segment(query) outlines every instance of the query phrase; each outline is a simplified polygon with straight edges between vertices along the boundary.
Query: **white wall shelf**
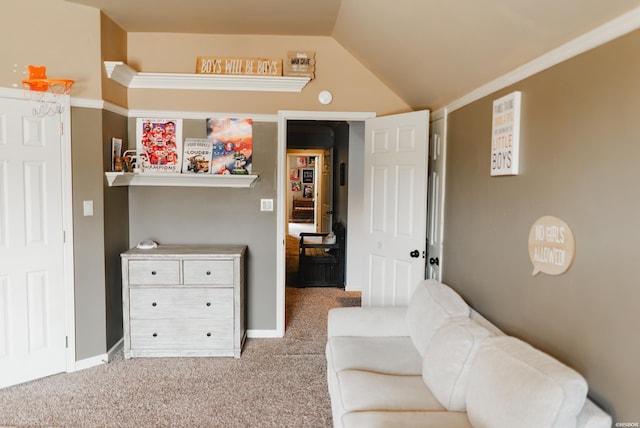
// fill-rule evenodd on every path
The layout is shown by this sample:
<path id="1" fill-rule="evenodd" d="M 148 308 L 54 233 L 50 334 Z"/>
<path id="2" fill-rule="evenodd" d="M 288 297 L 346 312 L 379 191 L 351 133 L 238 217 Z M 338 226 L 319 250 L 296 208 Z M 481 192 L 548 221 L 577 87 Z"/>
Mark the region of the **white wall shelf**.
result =
<path id="1" fill-rule="evenodd" d="M 205 174 L 168 174 L 113 172 L 106 172 L 105 174 L 107 181 L 109 187 L 120 186 L 162 186 L 185 187 L 228 187 L 245 188 L 252 187 L 259 176 L 257 175 L 227 175 Z"/>
<path id="2" fill-rule="evenodd" d="M 307 77 L 272 76 L 234 75 L 189 74 L 183 73 L 160 73 L 138 72 L 123 62 L 119 61 L 105 61 L 104 65 L 109 78 L 125 87 L 135 89 L 180 89 L 203 90 L 225 90 L 279 92 L 301 92 L 304 87 L 311 79 Z"/>

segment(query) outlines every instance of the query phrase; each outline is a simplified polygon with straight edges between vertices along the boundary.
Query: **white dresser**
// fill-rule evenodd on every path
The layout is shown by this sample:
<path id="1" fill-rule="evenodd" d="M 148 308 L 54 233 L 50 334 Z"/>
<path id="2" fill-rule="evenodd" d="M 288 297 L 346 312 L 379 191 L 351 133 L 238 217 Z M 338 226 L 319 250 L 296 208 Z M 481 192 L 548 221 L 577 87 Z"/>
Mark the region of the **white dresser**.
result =
<path id="1" fill-rule="evenodd" d="M 215 356 L 230 356 L 239 357 L 246 337 L 245 316 L 245 262 L 246 246 L 161 245 L 153 249 L 132 249 L 122 253 L 124 357 Z"/>

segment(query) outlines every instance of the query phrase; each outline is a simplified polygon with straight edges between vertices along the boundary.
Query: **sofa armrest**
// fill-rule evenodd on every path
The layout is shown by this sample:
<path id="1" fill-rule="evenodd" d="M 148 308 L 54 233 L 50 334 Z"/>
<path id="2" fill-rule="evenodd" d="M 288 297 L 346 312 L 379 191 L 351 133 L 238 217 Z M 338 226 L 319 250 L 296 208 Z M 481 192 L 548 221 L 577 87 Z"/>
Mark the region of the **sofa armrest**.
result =
<path id="1" fill-rule="evenodd" d="M 328 324 L 327 329 L 328 337 L 339 336 L 385 337 L 388 336 L 409 336 L 406 321 L 406 307 L 345 307 L 330 309 L 328 316 Z"/>
<path id="2" fill-rule="evenodd" d="M 581 412 L 578 414 L 576 427 L 581 428 L 610 428 L 612 425 L 612 417 L 606 413 L 589 399 L 587 398 Z"/>

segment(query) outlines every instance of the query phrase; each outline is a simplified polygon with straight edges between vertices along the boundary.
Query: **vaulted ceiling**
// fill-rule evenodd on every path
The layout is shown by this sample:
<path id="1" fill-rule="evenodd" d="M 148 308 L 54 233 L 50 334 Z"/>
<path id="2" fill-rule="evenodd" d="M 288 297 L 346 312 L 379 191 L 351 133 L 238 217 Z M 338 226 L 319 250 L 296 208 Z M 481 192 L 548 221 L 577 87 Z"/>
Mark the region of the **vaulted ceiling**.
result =
<path id="1" fill-rule="evenodd" d="M 139 32 L 286 35 L 312 35 L 332 37 L 413 108 L 439 108 L 471 91 L 605 23 L 640 6 L 639 0 L 362 0 L 66 0 L 98 8 L 128 32 Z"/>

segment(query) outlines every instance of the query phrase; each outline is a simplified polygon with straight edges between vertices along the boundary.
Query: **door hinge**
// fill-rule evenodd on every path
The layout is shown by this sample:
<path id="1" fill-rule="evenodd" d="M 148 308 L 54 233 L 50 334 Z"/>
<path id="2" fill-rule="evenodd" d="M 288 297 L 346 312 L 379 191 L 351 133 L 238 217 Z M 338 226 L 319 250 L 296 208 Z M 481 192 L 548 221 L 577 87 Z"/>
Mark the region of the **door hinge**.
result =
<path id="1" fill-rule="evenodd" d="M 65 348 L 68 349 L 69 347 L 69 340 L 68 336 L 65 336 Z"/>

